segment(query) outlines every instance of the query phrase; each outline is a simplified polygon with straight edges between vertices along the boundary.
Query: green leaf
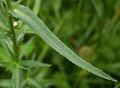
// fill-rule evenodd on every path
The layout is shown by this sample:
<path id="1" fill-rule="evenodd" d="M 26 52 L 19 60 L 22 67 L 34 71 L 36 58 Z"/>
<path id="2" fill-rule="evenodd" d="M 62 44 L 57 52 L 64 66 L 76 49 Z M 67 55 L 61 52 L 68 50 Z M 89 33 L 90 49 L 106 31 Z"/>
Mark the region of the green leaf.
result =
<path id="1" fill-rule="evenodd" d="M 8 21 L 4 15 L 5 9 L 4 11 L 4 7 L 2 3 L 0 3 L 0 28 L 2 28 L 8 30 L 8 28 L 9 30 Z"/>
<path id="2" fill-rule="evenodd" d="M 21 63 L 23 66 L 34 67 L 49 67 L 51 65 L 47 64 L 45 64 L 35 61 L 31 61 L 27 60 L 25 61 L 21 61 Z"/>
<path id="3" fill-rule="evenodd" d="M 18 18 L 26 23 L 35 33 L 36 34 L 42 38 L 46 43 L 60 54 L 64 56 L 67 59 L 76 65 L 86 70 L 87 70 L 87 71 L 99 76 L 108 80 L 111 80 L 116 82 L 117 81 L 110 76 L 101 70 L 95 67 L 84 60 L 77 55 L 66 46 L 62 41 L 58 39 L 40 19 L 35 15 L 33 13 L 31 10 L 28 10 L 30 9 L 24 6 L 20 5 L 18 7 L 11 11 L 10 12 L 12 15 L 13 16 L 17 18 Z"/>
<path id="4" fill-rule="evenodd" d="M 99 17 L 102 17 L 103 11 L 103 5 L 101 0 L 92 0 L 93 5 Z"/>
<path id="5" fill-rule="evenodd" d="M 23 58 L 24 55 L 27 56 L 33 51 L 34 47 L 33 39 L 35 38 L 31 38 L 27 43 L 23 44 L 21 44 L 20 51 L 20 57 L 19 55 L 20 59 Z"/>
<path id="6" fill-rule="evenodd" d="M 0 79 L 0 87 L 5 88 L 9 88 L 10 86 L 10 80 L 8 79 Z"/>
<path id="7" fill-rule="evenodd" d="M 26 79 L 28 80 L 28 82 L 37 88 L 42 88 L 39 83 L 38 83 L 34 80 L 30 78 Z"/>
<path id="8" fill-rule="evenodd" d="M 1 28 L 1 25 L 0 27 L 0 40 L 7 40 L 9 37 L 9 35 L 7 31 L 4 30 L 6 29 Z"/>
<path id="9" fill-rule="evenodd" d="M 0 61 L 1 63 L 6 62 L 11 62 L 12 60 L 11 59 L 5 50 L 1 47 L 0 48 Z"/>

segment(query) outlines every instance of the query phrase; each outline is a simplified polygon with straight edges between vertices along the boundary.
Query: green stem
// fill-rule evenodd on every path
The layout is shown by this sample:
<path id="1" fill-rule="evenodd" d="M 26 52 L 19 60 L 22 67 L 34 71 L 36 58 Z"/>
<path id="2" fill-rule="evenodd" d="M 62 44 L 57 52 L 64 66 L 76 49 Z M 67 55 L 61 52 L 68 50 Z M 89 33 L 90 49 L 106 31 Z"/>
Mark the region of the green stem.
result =
<path id="1" fill-rule="evenodd" d="M 16 4 L 16 5 L 20 4 L 23 0 L 18 0 Z"/>
<path id="2" fill-rule="evenodd" d="M 18 0 L 14 6 L 11 8 L 13 9 L 17 7 L 23 0 Z"/>
<path id="3" fill-rule="evenodd" d="M 41 2 L 41 0 L 35 0 L 34 9 L 33 7 L 33 11 L 37 16 L 39 13 Z"/>
<path id="4" fill-rule="evenodd" d="M 15 57 L 14 56 L 15 61 L 15 65 L 16 64 L 13 70 L 12 77 L 12 83 L 13 81 L 12 86 L 14 88 L 21 88 L 20 85 L 20 70 L 18 66 L 17 65 L 19 64 L 19 60 L 18 49 L 16 35 L 15 30 L 13 24 L 13 19 L 11 15 L 9 13 L 8 15 L 9 24 L 10 28 L 10 31 L 12 35 L 11 38 L 12 38 L 13 46 L 14 53 Z M 12 8 L 10 0 L 6 0 L 7 10 L 7 11 L 12 10 Z"/>
<path id="5" fill-rule="evenodd" d="M 8 18 L 11 32 L 12 34 L 13 47 L 15 55 L 15 57 L 16 59 L 14 60 L 18 61 L 18 50 L 17 43 L 16 39 L 17 41 L 15 31 L 14 29 L 12 16 L 9 14 Z M 6 0 L 8 6 L 8 10 L 11 10 L 12 9 L 11 5 L 10 0 Z"/>

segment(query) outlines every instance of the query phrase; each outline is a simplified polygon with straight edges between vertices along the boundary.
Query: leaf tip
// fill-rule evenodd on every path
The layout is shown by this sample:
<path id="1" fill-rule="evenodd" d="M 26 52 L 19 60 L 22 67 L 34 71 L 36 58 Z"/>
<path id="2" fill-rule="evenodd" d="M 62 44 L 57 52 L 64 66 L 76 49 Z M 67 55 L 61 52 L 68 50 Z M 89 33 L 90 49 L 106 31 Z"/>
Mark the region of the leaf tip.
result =
<path id="1" fill-rule="evenodd" d="M 112 81 L 117 82 L 119 81 L 115 79 Z"/>

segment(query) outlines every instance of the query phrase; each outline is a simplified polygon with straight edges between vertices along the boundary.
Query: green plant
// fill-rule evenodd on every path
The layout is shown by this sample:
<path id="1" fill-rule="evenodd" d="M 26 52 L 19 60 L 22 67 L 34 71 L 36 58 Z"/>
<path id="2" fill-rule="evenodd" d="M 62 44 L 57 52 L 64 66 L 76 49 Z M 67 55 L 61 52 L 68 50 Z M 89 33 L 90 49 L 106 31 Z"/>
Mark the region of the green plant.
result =
<path id="1" fill-rule="evenodd" d="M 48 67 L 51 65 L 41 63 L 37 60 L 35 60 L 35 55 L 33 52 L 32 58 L 28 60 L 25 60 L 26 58 L 23 59 L 23 54 L 27 52 L 24 52 L 24 48 L 20 50 L 20 45 L 21 39 L 26 33 L 30 33 L 34 34 L 38 36 L 43 40 L 51 47 L 60 54 L 73 63 L 78 66 L 92 73 L 108 80 L 110 80 L 115 82 L 117 81 L 101 70 L 95 67 L 81 58 L 77 55 L 62 42 L 59 38 L 55 36 L 43 22 L 43 21 L 34 14 L 33 13 L 29 8 L 24 6 L 25 5 L 18 5 L 23 1 L 21 0 L 17 0 L 19 1 L 14 4 L 10 4 L 13 3 L 9 0 L 1 0 L 0 3 L 0 26 L 1 32 L 5 33 L 5 35 L 3 35 L 8 37 L 5 37 L 4 41 L 1 42 L 1 46 L 4 48 L 1 48 L 0 54 L 1 60 L 0 58 L 1 64 L 1 66 L 6 68 L 7 70 L 11 72 L 12 77 L 10 76 L 11 79 L 6 82 L 5 84 L 8 84 L 9 87 L 15 88 L 19 88 L 23 87 L 28 83 L 33 83 L 31 84 L 38 88 L 41 88 L 39 84 L 36 82 L 30 77 L 30 73 L 33 67 L 34 68 L 44 67 Z M 38 10 L 36 9 L 33 10 L 36 12 L 37 15 Z M 28 46 L 29 46 L 32 40 L 31 38 L 31 41 L 28 42 Z M 99 16 L 101 16 L 101 12 L 98 12 Z M 15 22 L 16 23 L 18 24 L 16 28 Z M 48 46 L 45 46 L 45 50 L 47 47 Z M 97 10 L 97 7 L 96 8 Z M 20 30 L 17 30 L 18 29 Z M 9 84 L 10 83 L 12 84 Z"/>

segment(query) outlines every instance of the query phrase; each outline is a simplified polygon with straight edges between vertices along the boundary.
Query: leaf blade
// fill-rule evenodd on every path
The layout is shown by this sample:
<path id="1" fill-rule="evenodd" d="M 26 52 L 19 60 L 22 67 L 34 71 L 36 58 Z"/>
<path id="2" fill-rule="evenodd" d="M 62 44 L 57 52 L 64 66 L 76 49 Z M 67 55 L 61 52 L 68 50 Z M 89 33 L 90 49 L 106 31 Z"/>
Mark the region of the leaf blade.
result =
<path id="1" fill-rule="evenodd" d="M 50 65 L 48 64 L 41 63 L 36 61 L 32 61 L 26 60 L 25 61 L 21 61 L 21 63 L 23 66 L 34 67 L 50 67 Z"/>
<path id="2" fill-rule="evenodd" d="M 18 18 L 23 21 L 31 28 L 33 29 L 31 30 L 35 32 L 35 34 L 36 34 L 42 38 L 46 43 L 60 54 L 73 63 L 78 66 L 86 70 L 87 70 L 87 71 L 99 76 L 108 80 L 111 80 L 116 82 L 117 81 L 110 76 L 101 70 L 95 67 L 87 62 L 81 58 L 70 49 L 60 40 L 52 33 L 49 29 L 37 16 L 32 13 L 32 11 L 28 10 L 30 9 L 21 5 L 20 4 L 17 8 L 9 12 L 15 17 Z"/>

